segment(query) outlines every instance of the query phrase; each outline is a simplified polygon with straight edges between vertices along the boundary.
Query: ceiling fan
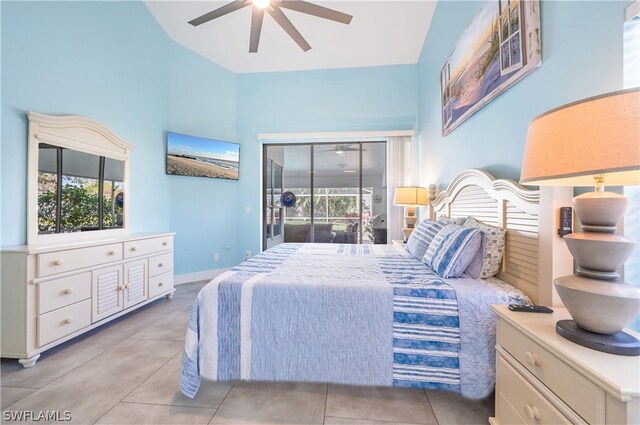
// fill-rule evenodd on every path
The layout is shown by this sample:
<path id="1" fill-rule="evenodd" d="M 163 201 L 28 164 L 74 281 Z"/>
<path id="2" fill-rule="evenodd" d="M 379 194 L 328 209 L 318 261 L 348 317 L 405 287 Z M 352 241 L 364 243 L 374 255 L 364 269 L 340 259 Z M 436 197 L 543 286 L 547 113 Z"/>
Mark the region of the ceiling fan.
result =
<path id="1" fill-rule="evenodd" d="M 346 152 L 356 152 L 360 151 L 360 147 L 354 147 L 347 145 L 335 145 L 335 146 L 325 150 L 319 151 L 320 152 L 334 152 L 339 155 L 343 154 Z M 366 151 L 368 150 L 363 148 L 362 151 Z"/>
<path id="2" fill-rule="evenodd" d="M 352 16 L 341 12 L 301 0 L 236 0 L 188 22 L 195 27 L 245 7 L 252 5 L 252 14 L 249 53 L 257 53 L 261 31 L 265 10 L 282 28 L 305 52 L 312 48 L 309 44 L 286 16 L 281 9 L 288 9 L 326 19 L 346 24 L 348 25 L 352 20 Z"/>

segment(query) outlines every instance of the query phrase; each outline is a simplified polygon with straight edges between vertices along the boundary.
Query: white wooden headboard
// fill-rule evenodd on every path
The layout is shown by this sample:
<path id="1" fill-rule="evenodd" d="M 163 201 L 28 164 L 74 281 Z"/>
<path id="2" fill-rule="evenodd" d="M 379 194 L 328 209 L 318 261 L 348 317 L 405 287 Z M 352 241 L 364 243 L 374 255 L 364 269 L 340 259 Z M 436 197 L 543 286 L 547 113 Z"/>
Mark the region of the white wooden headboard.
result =
<path id="1" fill-rule="evenodd" d="M 571 257 L 560 237 L 555 234 L 558 220 L 557 207 L 571 205 L 571 192 L 567 190 L 555 191 L 545 188 L 541 190 L 526 188 L 510 180 L 496 179 L 487 172 L 477 169 L 469 169 L 463 171 L 454 178 L 446 190 L 435 196 L 435 185 L 430 186 L 430 199 L 429 217 L 433 219 L 444 216 L 452 218 L 471 216 L 486 224 L 506 229 L 505 251 L 501 269 L 498 278 L 515 286 L 523 291 L 536 303 L 550 305 L 558 305 L 559 300 L 554 293 L 552 282 L 554 277 L 572 273 L 572 264 Z"/>

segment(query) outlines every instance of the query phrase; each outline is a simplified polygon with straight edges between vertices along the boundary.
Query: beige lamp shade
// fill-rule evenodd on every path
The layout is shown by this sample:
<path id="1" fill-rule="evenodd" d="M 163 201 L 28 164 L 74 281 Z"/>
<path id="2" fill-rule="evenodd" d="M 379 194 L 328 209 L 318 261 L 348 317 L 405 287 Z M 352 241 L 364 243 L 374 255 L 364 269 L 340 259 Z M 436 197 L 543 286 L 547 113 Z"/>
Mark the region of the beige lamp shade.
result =
<path id="1" fill-rule="evenodd" d="M 594 176 L 603 175 L 605 185 L 640 185 L 640 89 L 635 88 L 611 93 L 583 100 L 554 109 L 534 119 L 529 125 L 520 182 L 524 184 L 551 186 L 594 186 Z"/>
<path id="2" fill-rule="evenodd" d="M 395 189 L 393 203 L 394 205 L 403 206 L 424 206 L 428 205 L 428 193 L 426 188 L 414 186 L 408 187 L 398 187 Z"/>

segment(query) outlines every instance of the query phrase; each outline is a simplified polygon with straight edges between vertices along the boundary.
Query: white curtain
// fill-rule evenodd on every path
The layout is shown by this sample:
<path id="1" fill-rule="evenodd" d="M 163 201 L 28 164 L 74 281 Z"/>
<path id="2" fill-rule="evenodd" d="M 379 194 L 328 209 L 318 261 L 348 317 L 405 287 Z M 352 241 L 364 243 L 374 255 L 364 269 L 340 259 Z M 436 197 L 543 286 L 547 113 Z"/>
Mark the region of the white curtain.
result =
<path id="1" fill-rule="evenodd" d="M 640 87 L 640 20 L 638 0 L 626 7 L 625 14 L 626 21 L 624 25 L 623 74 L 624 88 Z M 640 191 L 638 186 L 626 186 L 622 189 L 630 202 L 624 217 L 624 235 L 636 241 L 640 240 Z M 624 281 L 640 288 L 640 252 L 639 245 L 636 245 L 634 252 L 624 265 Z M 640 317 L 638 315 L 630 327 L 636 331 L 640 330 Z"/>
<path id="2" fill-rule="evenodd" d="M 393 200 L 395 188 L 399 186 L 406 186 L 414 184 L 414 166 L 413 143 L 413 137 L 409 136 L 393 136 L 388 138 L 387 143 L 386 174 L 388 211 L 387 230 L 387 241 L 398 240 L 403 240 L 403 234 L 402 229 L 404 226 L 404 207 L 393 206 Z"/>

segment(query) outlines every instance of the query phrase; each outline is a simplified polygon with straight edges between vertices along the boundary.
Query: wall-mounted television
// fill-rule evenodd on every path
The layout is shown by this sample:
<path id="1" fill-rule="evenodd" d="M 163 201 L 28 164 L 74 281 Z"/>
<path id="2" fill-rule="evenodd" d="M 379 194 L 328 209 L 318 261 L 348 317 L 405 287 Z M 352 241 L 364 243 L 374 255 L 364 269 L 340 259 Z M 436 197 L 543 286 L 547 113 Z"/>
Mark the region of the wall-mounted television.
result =
<path id="1" fill-rule="evenodd" d="M 240 145 L 236 143 L 187 135 L 173 132 L 167 132 L 167 145 L 166 174 L 176 175 L 217 178 L 239 180 Z"/>

